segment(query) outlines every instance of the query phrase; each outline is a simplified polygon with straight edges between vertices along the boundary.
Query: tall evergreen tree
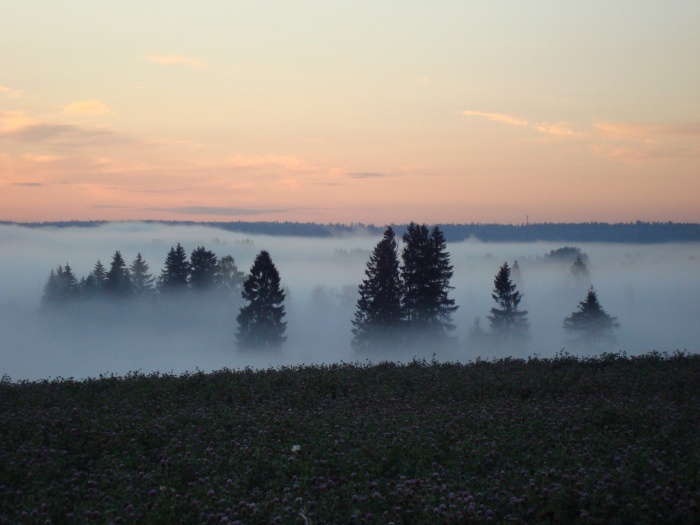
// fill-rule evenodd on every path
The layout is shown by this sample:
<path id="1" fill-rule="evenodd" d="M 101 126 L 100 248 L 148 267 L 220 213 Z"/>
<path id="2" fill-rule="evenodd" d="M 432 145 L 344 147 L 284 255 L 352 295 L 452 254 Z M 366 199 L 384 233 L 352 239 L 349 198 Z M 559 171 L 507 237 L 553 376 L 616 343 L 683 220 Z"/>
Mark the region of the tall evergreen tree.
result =
<path id="1" fill-rule="evenodd" d="M 190 264 L 187 258 L 187 254 L 179 242 L 176 247 L 172 247 L 168 253 L 159 280 L 159 289 L 165 293 L 186 291 L 188 285 L 190 269 Z"/>
<path id="2" fill-rule="evenodd" d="M 442 231 L 435 225 L 431 231 L 430 239 L 432 248 L 431 253 L 431 257 L 434 276 L 432 283 L 435 303 L 435 321 L 440 332 L 444 333 L 455 328 L 452 319 L 452 314 L 459 308 L 455 304 L 455 300 L 448 297 L 449 291 L 455 288 L 449 284 L 454 273 L 453 268 L 450 262 L 450 255 L 447 251 L 446 246 L 446 240 Z"/>
<path id="3" fill-rule="evenodd" d="M 130 273 L 122 256 L 118 249 L 113 256 L 110 268 L 106 275 L 105 290 L 109 296 L 122 298 L 130 296 L 132 291 L 132 285 Z"/>
<path id="4" fill-rule="evenodd" d="M 151 275 L 149 265 L 144 259 L 141 253 L 139 252 L 129 268 L 132 284 L 133 296 L 140 298 L 147 297 L 153 295 L 155 291 L 155 278 Z"/>
<path id="5" fill-rule="evenodd" d="M 402 254 L 403 263 L 401 267 L 401 274 L 403 285 L 403 306 L 405 319 L 409 328 L 422 331 L 426 330 L 433 335 L 444 335 L 453 328 L 452 315 L 458 308 L 448 296 L 449 292 L 452 288 L 449 283 L 453 273 L 449 254 L 446 250 L 446 242 L 443 232 L 436 226 L 430 231 L 427 226 L 411 223 L 403 237 L 405 245 Z"/>
<path id="6" fill-rule="evenodd" d="M 212 289 L 216 283 L 216 277 L 218 266 L 218 261 L 215 253 L 201 246 L 192 251 L 190 258 L 190 286 L 194 289 L 200 291 L 207 291 Z"/>
<path id="7" fill-rule="evenodd" d="M 582 343 L 590 343 L 603 342 L 614 343 L 615 339 L 612 333 L 614 328 L 618 328 L 619 324 L 616 317 L 610 316 L 599 303 L 595 289 L 591 286 L 588 292 L 585 300 L 579 303 L 578 310 L 574 312 L 569 316 L 564 319 L 564 329 L 569 333 L 575 336 L 575 341 Z"/>
<path id="8" fill-rule="evenodd" d="M 352 331 L 353 335 L 352 345 L 356 350 L 363 351 L 373 348 L 396 345 L 399 341 L 403 318 L 401 303 L 402 299 L 402 287 L 399 270 L 398 250 L 394 230 L 389 226 L 385 231 L 383 238 L 376 246 L 368 261 L 365 272 L 366 277 L 359 286 L 358 290 L 359 296 L 357 303 L 355 316 L 352 321 L 353 327 Z"/>
<path id="9" fill-rule="evenodd" d="M 241 348 L 265 348 L 272 349 L 280 347 L 286 339 L 284 333 L 286 329 L 284 300 L 286 296 L 280 285 L 280 276 L 267 251 L 261 251 L 256 257 L 249 275 L 243 285 L 242 298 L 249 303 L 241 308 L 237 317 L 238 329 L 236 336 Z"/>
<path id="10" fill-rule="evenodd" d="M 494 280 L 494 288 L 492 297 L 497 304 L 496 308 L 490 308 L 491 315 L 487 316 L 490 322 L 492 336 L 504 340 L 516 341 L 526 338 L 529 327 L 527 319 L 527 311 L 518 309 L 523 295 L 517 290 L 517 286 L 512 281 L 510 275 L 510 268 L 506 261 L 500 268 Z"/>
<path id="11" fill-rule="evenodd" d="M 430 305 L 431 301 L 429 299 L 432 292 L 430 285 L 431 276 L 430 259 L 430 233 L 426 225 L 418 225 L 411 222 L 403 236 L 404 247 L 402 253 L 401 277 L 403 284 L 403 292 L 402 303 L 405 319 L 409 326 L 419 328 L 426 328 L 431 318 Z"/>
<path id="12" fill-rule="evenodd" d="M 102 295 L 105 290 L 105 286 L 107 279 L 107 273 L 99 258 L 93 269 L 87 277 L 82 283 L 81 290 L 85 297 L 92 298 Z"/>

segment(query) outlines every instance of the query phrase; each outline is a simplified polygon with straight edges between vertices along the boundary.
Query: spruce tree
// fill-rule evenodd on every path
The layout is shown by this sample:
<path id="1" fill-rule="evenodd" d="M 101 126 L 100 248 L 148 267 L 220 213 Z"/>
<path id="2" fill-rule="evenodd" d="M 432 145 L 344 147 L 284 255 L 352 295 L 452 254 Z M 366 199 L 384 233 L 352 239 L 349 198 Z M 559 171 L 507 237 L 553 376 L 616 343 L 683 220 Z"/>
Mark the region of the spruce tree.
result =
<path id="1" fill-rule="evenodd" d="M 105 290 L 109 296 L 113 297 L 124 298 L 130 296 L 132 291 L 132 285 L 130 273 L 122 256 L 118 249 L 113 256 L 110 268 L 106 275 Z"/>
<path id="2" fill-rule="evenodd" d="M 242 298 L 249 303 L 241 308 L 237 317 L 238 329 L 236 335 L 239 346 L 246 349 L 278 349 L 286 339 L 284 333 L 286 329 L 284 301 L 286 297 L 280 285 L 280 276 L 267 251 L 261 251 L 256 257 L 249 275 L 243 285 Z"/>
<path id="3" fill-rule="evenodd" d="M 491 336 L 506 341 L 516 341 L 524 339 L 527 335 L 529 324 L 527 320 L 527 311 L 518 309 L 523 295 L 517 290 L 517 286 L 511 281 L 510 268 L 506 261 L 500 268 L 494 279 L 494 289 L 492 295 L 493 300 L 497 303 L 497 307 L 490 309 L 491 315 L 487 316 L 490 323 Z"/>
<path id="4" fill-rule="evenodd" d="M 614 343 L 615 339 L 612 333 L 614 328 L 618 328 L 619 324 L 616 317 L 612 317 L 603 309 L 598 300 L 596 290 L 591 286 L 584 301 L 579 302 L 578 310 L 564 319 L 564 329 L 569 333 L 575 336 L 574 341 L 581 343 L 588 343 L 603 342 Z"/>
<path id="5" fill-rule="evenodd" d="M 430 233 L 426 225 L 418 225 L 411 222 L 403 236 L 404 247 L 402 253 L 401 275 L 403 286 L 402 304 L 406 322 L 409 327 L 422 329 L 427 328 L 431 318 L 430 305 L 430 296 L 432 292 L 430 285 L 431 276 L 430 259 Z"/>
<path id="6" fill-rule="evenodd" d="M 352 346 L 359 351 L 388 346 L 395 346 L 399 341 L 403 318 L 401 303 L 402 299 L 402 288 L 399 270 L 398 250 L 394 230 L 390 226 L 385 230 L 383 238 L 376 246 L 368 261 L 365 272 L 366 277 L 359 286 L 358 291 L 359 295 L 352 330 L 353 335 Z"/>
<path id="7" fill-rule="evenodd" d="M 155 291 L 155 278 L 151 275 L 149 266 L 140 252 L 139 252 L 129 268 L 132 284 L 133 295 L 138 298 L 143 298 L 153 295 Z"/>
<path id="8" fill-rule="evenodd" d="M 430 231 L 427 226 L 411 223 L 403 237 L 405 245 L 402 254 L 403 263 L 401 267 L 401 274 L 403 285 L 402 304 L 405 318 L 408 328 L 418 331 L 424 331 L 429 335 L 445 336 L 446 332 L 453 329 L 452 315 L 457 308 L 453 300 L 447 296 L 452 288 L 449 284 L 453 271 L 443 232 L 436 226 Z"/>
<path id="9" fill-rule="evenodd" d="M 191 288 L 200 291 L 207 291 L 213 289 L 216 283 L 216 278 L 218 266 L 218 261 L 215 253 L 201 246 L 192 251 L 190 258 L 190 284 Z"/>
<path id="10" fill-rule="evenodd" d="M 432 282 L 435 301 L 435 317 L 434 322 L 438 331 L 444 334 L 447 330 L 453 330 L 455 327 L 452 321 L 452 314 L 459 308 L 455 304 L 455 300 L 448 297 L 449 291 L 454 288 L 449 284 L 454 273 L 453 267 L 450 263 L 450 255 L 446 249 L 446 240 L 442 231 L 435 225 L 432 230 L 430 239 L 432 248 L 431 255 L 434 277 Z"/>
<path id="11" fill-rule="evenodd" d="M 94 268 L 87 277 L 82 284 L 81 290 L 85 297 L 92 298 L 102 295 L 105 290 L 105 285 L 107 278 L 107 272 L 99 259 L 96 263 Z"/>
<path id="12" fill-rule="evenodd" d="M 187 255 L 183 247 L 178 243 L 176 247 L 172 247 L 168 253 L 158 283 L 160 291 L 164 293 L 181 292 L 187 290 L 190 270 L 190 264 L 187 259 Z"/>

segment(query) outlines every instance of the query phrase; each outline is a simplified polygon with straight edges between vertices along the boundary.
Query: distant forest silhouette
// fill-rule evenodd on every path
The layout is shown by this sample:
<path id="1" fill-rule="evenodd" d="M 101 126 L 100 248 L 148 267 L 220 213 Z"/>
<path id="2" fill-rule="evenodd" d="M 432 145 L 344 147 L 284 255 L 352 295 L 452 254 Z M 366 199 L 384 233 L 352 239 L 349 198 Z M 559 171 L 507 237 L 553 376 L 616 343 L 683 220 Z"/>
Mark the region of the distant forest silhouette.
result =
<path id="1" fill-rule="evenodd" d="M 636 221 L 629 223 L 607 223 L 599 222 L 577 223 L 543 223 L 508 225 L 504 224 L 436 224 L 443 232 L 447 242 L 458 242 L 472 238 L 487 242 L 534 242 L 538 241 L 561 242 L 592 242 L 645 244 L 679 242 L 700 242 L 700 223 L 652 222 Z M 4 225 L 15 225 L 32 228 L 43 227 L 80 227 L 89 228 L 111 223 L 136 222 L 177 226 L 207 226 L 235 232 L 276 236 L 293 236 L 323 238 L 350 234 L 362 229 L 373 235 L 381 235 L 386 226 L 378 226 L 359 223 L 347 224 L 324 224 L 316 223 L 264 221 L 258 222 L 235 221 L 227 222 L 165 221 L 146 220 L 142 221 L 71 221 L 23 223 L 8 221 L 0 221 Z M 391 224 L 397 236 L 402 236 L 406 231 L 408 224 Z"/>

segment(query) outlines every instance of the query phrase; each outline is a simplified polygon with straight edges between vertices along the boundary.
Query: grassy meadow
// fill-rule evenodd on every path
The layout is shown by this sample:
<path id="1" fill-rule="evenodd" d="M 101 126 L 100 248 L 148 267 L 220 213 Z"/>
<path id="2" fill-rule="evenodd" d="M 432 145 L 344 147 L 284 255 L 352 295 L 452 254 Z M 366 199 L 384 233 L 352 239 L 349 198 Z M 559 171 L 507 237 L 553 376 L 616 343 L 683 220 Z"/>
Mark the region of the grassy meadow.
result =
<path id="1" fill-rule="evenodd" d="M 359 523 L 700 523 L 700 355 L 654 353 L 636 357 L 614 354 L 582 359 L 563 353 L 552 359 L 478 361 L 467 364 L 428 362 L 325 365 L 173 375 L 132 373 L 126 376 L 82 380 L 62 379 L 34 382 L 0 381 L 0 523 L 281 523 L 288 524 Z"/>

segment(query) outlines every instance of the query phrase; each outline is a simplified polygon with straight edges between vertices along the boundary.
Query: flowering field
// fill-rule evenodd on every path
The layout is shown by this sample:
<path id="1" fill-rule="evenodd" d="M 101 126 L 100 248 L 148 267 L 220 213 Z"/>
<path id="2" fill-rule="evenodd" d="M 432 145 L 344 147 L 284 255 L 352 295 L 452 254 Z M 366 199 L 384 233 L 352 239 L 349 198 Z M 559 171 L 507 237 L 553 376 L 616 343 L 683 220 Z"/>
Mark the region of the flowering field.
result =
<path id="1" fill-rule="evenodd" d="M 609 354 L 583 360 L 563 354 L 554 359 L 479 361 L 467 365 L 418 362 L 403 365 L 339 365 L 195 373 L 182 376 L 134 374 L 81 381 L 0 382 L 0 523 L 302 523 L 699 523 L 700 514 L 700 355 L 654 353 L 639 357 Z"/>

